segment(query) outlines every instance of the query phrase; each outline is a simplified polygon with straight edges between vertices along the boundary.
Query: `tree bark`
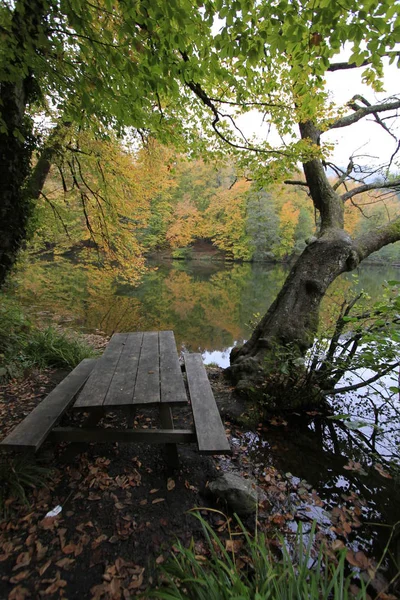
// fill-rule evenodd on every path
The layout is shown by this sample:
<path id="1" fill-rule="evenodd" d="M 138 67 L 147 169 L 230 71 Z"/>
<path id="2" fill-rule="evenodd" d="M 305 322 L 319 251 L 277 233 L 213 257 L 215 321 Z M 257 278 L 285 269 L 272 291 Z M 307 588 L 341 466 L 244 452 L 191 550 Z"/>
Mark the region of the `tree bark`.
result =
<path id="1" fill-rule="evenodd" d="M 330 284 L 342 273 L 356 267 L 357 261 L 351 240 L 344 232 L 337 232 L 336 236 L 329 235 L 321 238 L 308 245 L 291 270 L 280 292 L 266 314 L 257 326 L 248 342 L 241 348 L 231 350 L 231 364 L 228 371 L 239 389 L 245 390 L 253 385 L 262 383 L 270 370 L 276 368 L 276 359 L 283 363 L 285 355 L 292 360 L 303 356 L 311 346 L 317 333 L 320 304 Z"/>
<path id="2" fill-rule="evenodd" d="M 40 53 L 41 39 L 45 36 L 42 19 L 47 9 L 41 0 L 17 0 L 14 9 L 9 34 L 5 33 L 3 41 L 9 53 L 9 61 L 4 70 L 3 79 L 0 83 L 0 114 L 2 125 L 0 132 L 0 171 L 1 175 L 0 192 L 0 286 L 3 284 L 16 259 L 19 250 L 27 238 L 28 226 L 33 206 L 32 200 L 38 197 L 41 189 L 39 178 L 34 189 L 28 185 L 31 172 L 31 162 L 36 140 L 33 135 L 33 122 L 27 111 L 30 104 L 37 99 L 40 93 L 38 81 L 34 77 L 30 67 L 30 62 L 35 54 Z"/>
<path id="3" fill-rule="evenodd" d="M 0 96 L 3 118 L 6 124 L 7 131 L 0 133 L 0 170 L 1 174 L 0 197 L 0 287 L 4 282 L 7 274 L 15 262 L 18 251 L 26 237 L 29 218 L 31 214 L 31 204 L 25 190 L 25 184 L 30 171 L 30 165 L 33 149 L 32 125 L 25 116 L 27 97 L 25 81 L 18 84 L 2 84 Z"/>

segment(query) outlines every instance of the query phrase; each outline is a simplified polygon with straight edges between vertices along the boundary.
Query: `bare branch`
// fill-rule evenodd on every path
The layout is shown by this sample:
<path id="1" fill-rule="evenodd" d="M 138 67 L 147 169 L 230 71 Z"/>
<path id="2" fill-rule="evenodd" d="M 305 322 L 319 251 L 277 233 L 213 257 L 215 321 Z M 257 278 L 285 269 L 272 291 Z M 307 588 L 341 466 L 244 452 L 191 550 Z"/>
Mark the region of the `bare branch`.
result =
<path id="1" fill-rule="evenodd" d="M 377 182 L 369 184 L 365 184 L 351 190 L 350 190 L 340 196 L 343 202 L 361 193 L 368 191 L 378 189 L 376 190 L 383 189 L 390 189 L 394 191 L 400 189 L 400 179 L 390 182 Z"/>
<path id="2" fill-rule="evenodd" d="M 215 103 L 223 104 L 231 106 L 248 107 L 254 106 L 257 107 L 282 108 L 291 109 L 289 105 L 277 103 L 269 102 L 240 102 L 224 100 L 219 98 L 210 97 L 210 100 Z"/>
<path id="3" fill-rule="evenodd" d="M 330 129 L 345 127 L 355 123 L 366 116 L 377 113 L 390 111 L 391 110 L 395 110 L 400 108 L 400 100 L 396 99 L 391 102 L 384 102 L 380 104 L 360 106 L 354 102 L 356 99 L 360 100 L 361 96 L 356 96 L 347 104 L 354 112 L 353 114 L 347 115 L 336 120 L 329 128 Z"/>
<path id="4" fill-rule="evenodd" d="M 332 186 L 334 190 L 338 189 L 344 182 L 346 179 L 354 169 L 354 165 L 353 158 L 351 157 L 348 165 L 346 171 L 342 172 L 342 174 L 335 184 Z"/>
<path id="5" fill-rule="evenodd" d="M 343 393 L 356 390 L 366 386 L 380 379 L 380 378 L 394 370 L 400 364 L 400 360 L 390 365 L 385 369 L 379 372 L 374 376 L 367 380 L 360 382 L 360 383 L 342 387 L 342 388 L 333 389 L 329 390 L 325 390 L 322 392 L 324 396 L 329 395 Z"/>
<path id="6" fill-rule="evenodd" d="M 363 210 L 363 207 L 362 207 L 358 204 L 352 199 L 350 199 L 351 204 L 357 209 L 359 210 L 363 217 L 367 219 L 372 218 L 366 214 Z"/>
<path id="7" fill-rule="evenodd" d="M 297 185 L 302 186 L 309 187 L 307 182 L 300 180 L 284 180 L 284 184 L 291 185 Z"/>
<path id="8" fill-rule="evenodd" d="M 373 253 L 385 246 L 400 240 L 400 217 L 397 217 L 396 219 L 380 227 L 375 228 L 371 231 L 366 232 L 355 239 L 353 243 L 353 248 L 360 262 Z"/>
<path id="9" fill-rule="evenodd" d="M 394 159 L 396 155 L 400 149 L 400 141 L 399 141 L 396 148 L 391 157 L 387 168 L 389 170 L 391 167 Z"/>

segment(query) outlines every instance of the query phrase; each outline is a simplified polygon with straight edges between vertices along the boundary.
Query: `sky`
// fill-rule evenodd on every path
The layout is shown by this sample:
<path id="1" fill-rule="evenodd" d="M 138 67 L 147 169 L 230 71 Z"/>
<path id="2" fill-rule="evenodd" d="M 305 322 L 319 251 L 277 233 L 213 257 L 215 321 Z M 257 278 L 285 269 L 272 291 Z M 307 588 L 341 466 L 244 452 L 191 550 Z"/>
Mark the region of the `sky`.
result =
<path id="1" fill-rule="evenodd" d="M 371 155 L 374 164 L 388 162 L 397 145 L 394 139 L 377 124 L 372 117 L 368 117 L 349 127 L 330 131 L 323 135 L 323 140 L 337 143 L 333 156 L 335 163 L 343 166 L 347 165 L 351 153 Z M 384 85 L 386 92 L 376 93 L 368 86 L 362 83 L 361 78 L 362 68 L 345 71 L 339 71 L 328 73 L 327 86 L 334 101 L 339 105 L 343 105 L 351 99 L 356 93 L 360 94 L 373 104 L 395 94 L 400 95 L 400 72 L 396 65 L 385 65 Z M 397 124 L 397 135 L 400 135 L 400 124 Z"/>
<path id="2" fill-rule="evenodd" d="M 357 160 L 363 164 L 375 165 L 388 163 L 397 145 L 394 139 L 375 122 L 372 117 L 368 117 L 349 127 L 333 130 L 324 134 L 321 140 L 335 144 L 335 148 L 331 157 L 333 163 L 342 167 L 346 167 L 352 154 L 370 156 Z M 362 83 L 361 78 L 363 68 L 327 73 L 327 84 L 326 88 L 334 102 L 339 106 L 343 106 L 356 94 L 360 94 L 373 104 L 395 94 L 400 95 L 400 71 L 396 64 L 386 64 L 385 69 L 384 83 L 385 93 L 376 93 L 368 86 Z M 246 134 L 256 134 L 260 132 L 260 128 L 266 132 L 266 124 L 262 125 L 262 115 L 255 110 L 240 118 L 240 125 Z M 344 55 L 338 55 L 334 62 L 341 62 L 347 59 Z M 400 121 L 397 126 L 397 134 L 400 138 Z M 400 170 L 400 158 L 397 158 L 398 166 L 396 171 Z M 271 142 L 275 141 L 273 137 L 269 136 Z M 276 135 L 277 143 L 279 143 L 279 139 Z"/>

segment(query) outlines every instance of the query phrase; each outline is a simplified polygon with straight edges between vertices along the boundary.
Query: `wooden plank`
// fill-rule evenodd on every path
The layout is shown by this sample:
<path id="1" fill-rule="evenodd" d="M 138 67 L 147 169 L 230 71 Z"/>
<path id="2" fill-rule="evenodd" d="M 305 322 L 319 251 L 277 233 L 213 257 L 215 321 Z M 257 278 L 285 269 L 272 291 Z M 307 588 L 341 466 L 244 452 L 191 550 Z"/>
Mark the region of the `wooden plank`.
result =
<path id="1" fill-rule="evenodd" d="M 159 347 L 158 332 L 145 332 L 143 335 L 142 347 L 139 362 L 133 400 L 133 404 L 157 404 L 160 402 L 159 353 Z"/>
<path id="2" fill-rule="evenodd" d="M 226 454 L 231 452 L 230 446 L 226 436 L 224 426 L 221 419 L 202 359 L 201 354 L 185 354 L 184 356 L 190 396 L 194 421 L 198 444 L 199 452 L 206 454 Z"/>
<path id="3" fill-rule="evenodd" d="M 93 369 L 96 359 L 85 359 L 30 413 L 1 443 L 1 447 L 11 449 L 25 448 L 36 450 L 41 446 L 49 434 L 51 430 L 67 409 L 72 403 L 75 397 L 88 378 Z"/>
<path id="4" fill-rule="evenodd" d="M 161 397 L 161 403 L 176 404 L 187 404 L 188 400 L 182 375 L 173 331 L 159 331 L 160 361 L 160 375 Z"/>
<path id="5" fill-rule="evenodd" d="M 52 441 L 87 442 L 93 442 L 110 443 L 114 442 L 137 443 L 159 444 L 172 443 L 191 443 L 196 441 L 196 436 L 193 430 L 182 429 L 164 429 L 156 430 L 142 429 L 134 430 L 130 429 L 94 428 L 89 429 L 69 427 L 55 427 L 49 436 Z"/>
<path id="6" fill-rule="evenodd" d="M 122 351 L 109 388 L 103 404 L 103 406 L 122 406 L 131 405 L 133 401 L 133 397 L 138 367 L 142 344 L 143 333 L 129 333 L 125 344 Z"/>
<path id="7" fill-rule="evenodd" d="M 83 393 L 81 393 L 74 405 L 74 409 L 83 409 L 102 406 L 120 357 L 122 351 L 124 347 L 127 337 L 126 333 L 122 334 L 118 333 L 113 335 L 103 354 L 98 360 L 96 365 L 84 388 Z"/>

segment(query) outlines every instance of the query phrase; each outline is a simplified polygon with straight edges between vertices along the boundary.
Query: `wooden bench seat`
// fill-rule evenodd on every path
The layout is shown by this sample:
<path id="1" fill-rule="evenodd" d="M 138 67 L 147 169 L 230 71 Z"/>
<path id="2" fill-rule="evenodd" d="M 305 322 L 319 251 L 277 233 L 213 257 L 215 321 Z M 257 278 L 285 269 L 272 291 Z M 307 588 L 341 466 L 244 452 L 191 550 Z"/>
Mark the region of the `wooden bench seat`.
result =
<path id="1" fill-rule="evenodd" d="M 84 359 L 51 393 L 17 426 L 13 430 L 0 444 L 1 449 L 26 449 L 37 451 L 46 439 L 55 425 L 75 399 L 75 397 L 88 378 L 96 361 L 95 359 Z"/>
<path id="2" fill-rule="evenodd" d="M 203 362 L 201 354 L 194 353 L 184 354 L 184 356 L 187 378 L 195 428 L 199 452 L 203 454 L 230 454 L 231 450 L 219 412 Z"/>

